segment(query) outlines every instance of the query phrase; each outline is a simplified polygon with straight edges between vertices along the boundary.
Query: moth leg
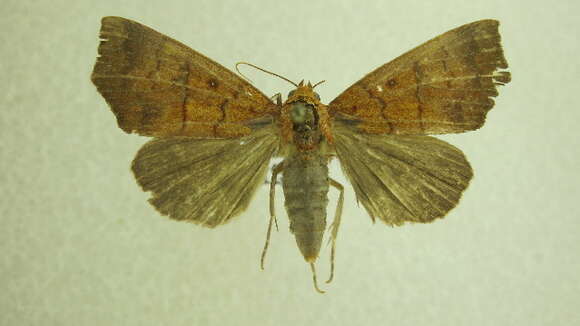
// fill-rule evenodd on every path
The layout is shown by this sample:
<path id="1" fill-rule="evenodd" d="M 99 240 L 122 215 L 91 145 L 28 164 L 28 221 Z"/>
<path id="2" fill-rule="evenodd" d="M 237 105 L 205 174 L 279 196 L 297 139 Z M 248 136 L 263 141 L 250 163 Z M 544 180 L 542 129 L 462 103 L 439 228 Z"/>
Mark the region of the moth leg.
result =
<path id="1" fill-rule="evenodd" d="M 318 286 L 317 280 L 316 271 L 314 263 L 310 263 L 311 270 L 313 275 L 313 280 L 314 286 L 317 292 L 321 293 L 325 293 L 325 291 L 321 290 Z"/>
<path id="2" fill-rule="evenodd" d="M 275 222 L 276 230 L 278 230 L 278 226 L 277 221 L 275 215 L 275 205 L 274 207 L 275 199 L 275 190 L 276 182 L 278 174 L 283 170 L 283 161 L 273 167 L 272 175 L 270 185 L 269 207 L 270 211 L 270 218 L 268 227 L 266 240 L 261 256 L 261 263 L 260 265 L 262 270 L 264 270 L 264 263 L 265 257 L 269 244 L 273 222 Z"/>
<path id="3" fill-rule="evenodd" d="M 330 185 L 338 189 L 340 193 L 333 222 L 329 228 L 331 232 L 331 238 L 328 240 L 331 241 L 331 265 L 330 276 L 326 283 L 330 283 L 333 279 L 334 275 L 334 266 L 335 252 L 336 240 L 341 220 L 344 198 L 344 186 L 335 180 L 329 177 Z"/>

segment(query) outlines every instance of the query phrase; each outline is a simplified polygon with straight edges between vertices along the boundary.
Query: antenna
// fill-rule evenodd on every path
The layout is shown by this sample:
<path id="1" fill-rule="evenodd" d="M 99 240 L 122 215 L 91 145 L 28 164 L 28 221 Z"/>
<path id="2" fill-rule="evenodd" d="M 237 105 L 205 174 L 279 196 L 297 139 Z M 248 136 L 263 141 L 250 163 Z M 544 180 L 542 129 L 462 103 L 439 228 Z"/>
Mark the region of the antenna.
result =
<path id="1" fill-rule="evenodd" d="M 251 80 L 241 73 L 238 67 L 240 65 L 247 65 L 254 68 L 269 74 L 273 75 L 282 79 L 290 83 L 296 87 L 298 87 L 298 85 L 287 78 L 267 70 L 247 62 L 237 62 L 235 66 L 236 70 L 242 77 L 250 82 L 251 82 Z"/>
<path id="2" fill-rule="evenodd" d="M 313 89 L 317 86 L 325 82 L 325 80 L 322 80 L 312 86 Z"/>

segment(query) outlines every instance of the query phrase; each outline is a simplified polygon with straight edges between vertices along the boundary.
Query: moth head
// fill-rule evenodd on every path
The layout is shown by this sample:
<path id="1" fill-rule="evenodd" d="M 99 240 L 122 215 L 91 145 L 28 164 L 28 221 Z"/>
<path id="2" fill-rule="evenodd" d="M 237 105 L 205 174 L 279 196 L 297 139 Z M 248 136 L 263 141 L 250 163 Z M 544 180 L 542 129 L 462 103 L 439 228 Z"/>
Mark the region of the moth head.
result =
<path id="1" fill-rule="evenodd" d="M 320 98 L 319 94 L 314 91 L 314 87 L 315 87 L 322 82 L 316 83 L 318 84 L 313 85 L 309 82 L 306 84 L 304 84 L 304 81 L 301 81 L 294 90 L 290 91 L 287 99 L 286 104 L 290 104 L 301 101 L 311 105 L 316 106 L 320 104 Z"/>
<path id="2" fill-rule="evenodd" d="M 289 92 L 287 100 L 282 106 L 280 122 L 281 122 L 283 138 L 289 142 L 298 142 L 311 145 L 318 143 L 322 133 L 326 139 L 332 142 L 332 137 L 328 129 L 328 115 L 326 106 L 320 103 L 320 97 L 313 89 L 323 81 L 312 85 L 309 81 L 306 85 L 303 80 L 299 84 L 295 84 L 296 88 Z"/>

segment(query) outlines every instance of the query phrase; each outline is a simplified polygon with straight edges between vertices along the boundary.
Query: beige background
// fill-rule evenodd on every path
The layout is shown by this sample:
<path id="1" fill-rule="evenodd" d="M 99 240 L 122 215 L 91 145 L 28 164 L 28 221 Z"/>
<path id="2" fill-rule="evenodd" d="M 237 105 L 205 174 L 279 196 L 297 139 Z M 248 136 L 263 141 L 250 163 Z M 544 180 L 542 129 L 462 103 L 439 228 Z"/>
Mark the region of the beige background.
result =
<path id="1" fill-rule="evenodd" d="M 149 1 L 94 1 L 2 1 L 0 64 L 0 185 L 0 325 L 545 325 L 570 325 L 580 322 L 580 217 L 578 205 L 579 177 L 579 55 L 580 5 L 575 1 L 368 1 Z M 476 132 L 443 137 L 464 150 L 477 173 L 461 203 L 447 218 L 432 224 L 389 228 L 379 223 L 373 225 L 363 209 L 356 206 L 351 186 L 347 187 L 343 224 L 338 243 L 336 279 L 325 296 L 313 292 L 310 273 L 289 232 L 281 194 L 277 199 L 281 231 L 274 234 L 265 272 L 259 271 L 259 258 L 267 224 L 267 188 L 262 186 L 248 211 L 229 225 L 210 230 L 161 218 L 146 201 L 129 170 L 130 161 L 146 138 L 124 134 L 88 78 L 97 52 L 99 19 L 108 14 L 135 19 L 179 40 L 230 68 L 238 60 L 247 60 L 293 79 L 328 80 L 318 88 L 325 103 L 367 72 L 432 37 L 460 25 L 483 18 L 498 18 L 513 80 L 501 93 L 485 127 Z M 292 88 L 286 82 L 246 69 L 255 84 L 267 94 L 286 93 Z M 319 265 L 321 279 L 327 273 L 328 246 Z M 333 177 L 345 182 L 336 163 L 332 165 Z M 330 212 L 338 195 L 332 191 Z"/>

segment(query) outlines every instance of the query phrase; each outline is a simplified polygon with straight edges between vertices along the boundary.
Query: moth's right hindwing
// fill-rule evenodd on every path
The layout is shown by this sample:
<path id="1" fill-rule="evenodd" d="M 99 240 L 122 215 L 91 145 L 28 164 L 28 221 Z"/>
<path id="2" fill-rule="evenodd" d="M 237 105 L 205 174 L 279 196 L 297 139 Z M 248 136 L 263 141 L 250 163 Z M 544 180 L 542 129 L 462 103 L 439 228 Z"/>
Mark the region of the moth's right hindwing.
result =
<path id="1" fill-rule="evenodd" d="M 450 210 L 457 205 L 473 174 L 470 166 L 463 153 L 455 147 L 437 138 L 426 136 L 401 136 L 379 135 L 360 133 L 355 126 L 337 121 L 334 126 L 335 146 L 342 169 L 353 186 L 358 200 L 365 208 L 373 220 L 377 218 L 390 225 L 400 225 L 406 222 L 416 222 L 425 223 L 444 216 Z"/>

